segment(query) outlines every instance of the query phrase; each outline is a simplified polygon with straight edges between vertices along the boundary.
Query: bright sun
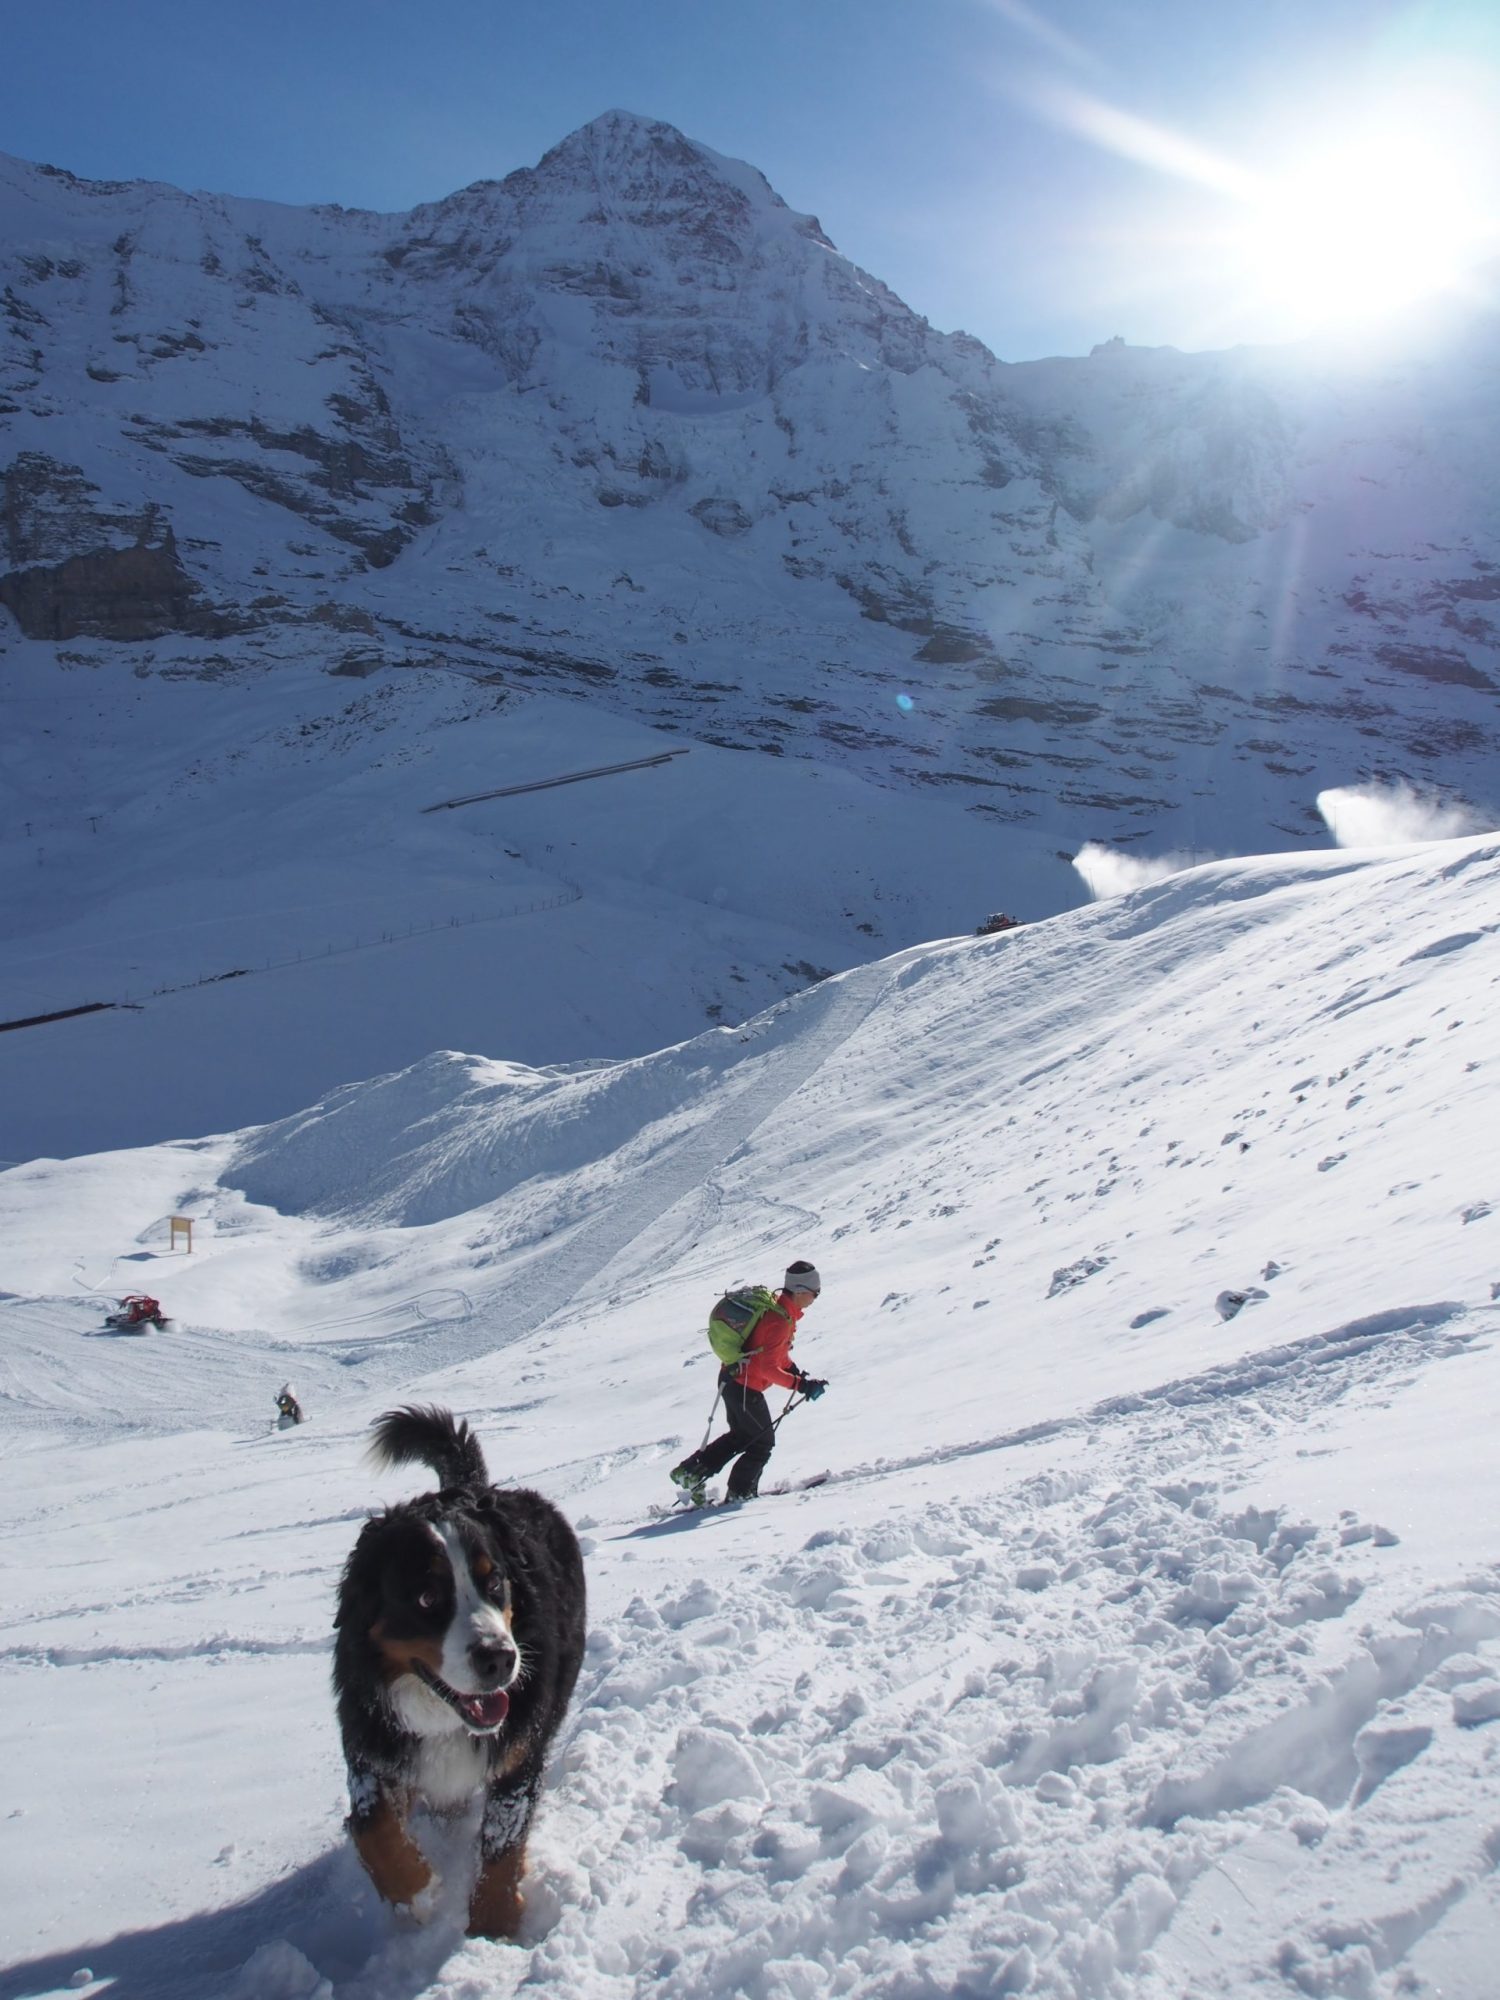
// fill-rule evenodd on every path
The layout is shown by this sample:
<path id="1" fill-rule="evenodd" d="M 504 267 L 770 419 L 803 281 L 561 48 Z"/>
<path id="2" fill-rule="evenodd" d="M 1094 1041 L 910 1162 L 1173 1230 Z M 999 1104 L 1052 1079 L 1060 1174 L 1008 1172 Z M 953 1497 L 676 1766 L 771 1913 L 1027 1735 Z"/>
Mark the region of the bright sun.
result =
<path id="1" fill-rule="evenodd" d="M 1493 246 L 1482 175 L 1476 176 L 1474 156 L 1454 140 L 1392 129 L 1380 134 L 1365 132 L 1304 158 L 1250 193 L 1233 234 L 1232 257 L 1256 306 L 1312 331 L 1336 325 L 1369 324 L 1461 284 Z"/>
<path id="2" fill-rule="evenodd" d="M 1030 100 L 1042 113 L 1102 149 L 1149 168 L 1179 192 L 1178 205 L 1139 212 L 1135 233 L 1159 252 L 1142 270 L 1146 281 L 1198 300 L 1199 333 L 1215 339 L 1284 341 L 1323 332 L 1373 332 L 1404 310 L 1445 296 L 1493 297 L 1495 265 L 1500 262 L 1500 129 L 1495 70 L 1480 63 L 1461 75 L 1449 65 L 1417 67 L 1397 84 L 1358 103 L 1278 106 L 1257 119 L 1246 113 L 1234 152 L 1208 144 L 1066 84 L 1033 85 Z M 1300 114 L 1304 135 L 1300 143 L 1289 136 Z M 1247 156 L 1256 123 L 1259 157 Z"/>

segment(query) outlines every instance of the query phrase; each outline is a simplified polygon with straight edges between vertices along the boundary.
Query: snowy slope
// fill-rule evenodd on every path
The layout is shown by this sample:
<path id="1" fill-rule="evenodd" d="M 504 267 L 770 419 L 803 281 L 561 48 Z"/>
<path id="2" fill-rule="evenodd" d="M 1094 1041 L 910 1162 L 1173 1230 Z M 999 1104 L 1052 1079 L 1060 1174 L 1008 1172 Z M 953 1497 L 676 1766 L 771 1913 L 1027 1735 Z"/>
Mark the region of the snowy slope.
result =
<path id="1" fill-rule="evenodd" d="M 919 936 L 971 929 L 995 907 L 1031 918 L 1083 894 L 1077 876 L 1047 844 L 976 822 L 943 798 L 892 795 L 847 772 L 697 743 L 553 697 L 417 675 L 363 684 L 302 672 L 244 684 L 143 681 L 117 706 L 87 682 L 43 689 L 50 667 L 33 661 L 32 698 L 58 725 L 41 754 L 14 762 L 32 838 L 0 873 L 0 1021 L 109 1001 L 113 1010 L 0 1035 L 0 1161 L 73 1154 L 280 1117 L 328 1090 L 450 1047 L 537 1064 L 630 1055 L 752 1013 L 813 978 Z M 435 812 L 442 801 L 663 756 L 671 761 Z"/>
<path id="2" fill-rule="evenodd" d="M 1080 899 L 1065 858 L 1091 840 L 1196 857 L 1325 842 L 1316 794 L 1375 773 L 1497 808 L 1494 318 L 1432 330 L 1419 351 L 1145 352 L 1108 341 L 1087 358 L 1006 366 L 964 334 L 941 334 L 786 206 L 756 171 L 649 119 L 609 112 L 526 169 L 405 216 L 287 207 L 0 161 L 0 1020 L 102 1001 L 147 1005 L 18 1040 L 0 1035 L 0 1160 L 63 1155 L 259 1121 L 444 1045 L 531 1063 L 636 1055 L 754 1011 L 821 972 L 974 924 L 995 907 L 1029 919 Z M 431 818 L 435 800 L 688 746 L 691 756 L 648 773 Z"/>
<path id="3" fill-rule="evenodd" d="M 1393 850 L 1219 864 L 1003 936 L 920 947 L 824 981 L 748 1021 L 630 1061 L 546 1068 L 440 1054 L 252 1130 L 0 1175 L 8 1593 L 1 1662 L 12 1729 L 4 1995 L 65 1989 L 86 1967 L 117 1997 L 624 1995 L 937 1996 L 1488 1995 L 1500 1928 L 1494 1812 L 1500 1743 L 1500 1578 L 1493 1451 L 1500 1150 L 1494 1115 L 1500 847 L 1492 837 Z M 520 1950 L 391 1929 L 343 1848 L 341 1777 L 326 1684 L 331 1586 L 364 1509 L 408 1486 L 360 1462 L 369 1419 L 406 1396 L 443 1399 L 475 1419 L 497 1474 L 536 1483 L 566 1506 L 590 1544 L 591 1651 L 535 1839 L 531 1928 Z M 827 1287 L 798 1344 L 831 1391 L 787 1422 L 773 1473 L 831 1472 L 829 1483 L 730 1514 L 652 1522 L 668 1467 L 707 1421 L 712 1371 L 696 1329 L 716 1286 L 814 1255 Z M 96 1298 L 148 1284 L 175 1318 L 164 1336 L 101 1340 Z M 271 1433 L 271 1393 L 290 1374 L 312 1415 L 300 1432 Z M 166 1247 L 170 1213 L 196 1217 L 192 1258 Z"/>

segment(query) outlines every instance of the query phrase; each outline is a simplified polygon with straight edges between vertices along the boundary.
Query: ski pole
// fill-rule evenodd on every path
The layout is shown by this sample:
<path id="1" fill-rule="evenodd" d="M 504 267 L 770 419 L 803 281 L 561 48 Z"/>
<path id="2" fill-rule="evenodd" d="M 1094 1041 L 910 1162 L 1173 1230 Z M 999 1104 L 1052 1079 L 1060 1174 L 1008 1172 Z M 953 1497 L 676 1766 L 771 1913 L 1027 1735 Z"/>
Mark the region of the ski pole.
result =
<path id="1" fill-rule="evenodd" d="M 808 1399 L 794 1391 L 780 1415 L 773 1423 L 772 1429 L 773 1435 L 789 1413 Z"/>
<path id="2" fill-rule="evenodd" d="M 707 1445 L 712 1433 L 714 1422 L 722 1392 L 722 1378 L 716 1378 L 715 1396 L 712 1404 L 709 1418 L 700 1449 Z"/>

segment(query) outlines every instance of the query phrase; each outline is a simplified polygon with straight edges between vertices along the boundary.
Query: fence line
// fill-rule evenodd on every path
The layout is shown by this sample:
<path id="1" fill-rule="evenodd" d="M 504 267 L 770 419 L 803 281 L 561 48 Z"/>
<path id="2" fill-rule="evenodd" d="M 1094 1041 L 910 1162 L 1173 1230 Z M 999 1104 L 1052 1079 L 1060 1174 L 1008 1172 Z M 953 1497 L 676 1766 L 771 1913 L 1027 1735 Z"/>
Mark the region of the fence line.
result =
<path id="1" fill-rule="evenodd" d="M 153 989 L 149 997 L 158 997 L 257 973 L 305 964 L 315 964 L 334 956 L 341 956 L 442 931 L 562 908 L 581 900 L 584 892 L 579 884 L 567 883 L 566 892 L 501 911 L 474 913 L 442 919 L 423 925 L 383 931 L 379 936 L 357 938 L 346 944 L 330 943 L 320 950 L 300 951 L 287 958 L 265 960 L 260 964 Z"/>
<path id="2" fill-rule="evenodd" d="M 478 802 L 499 799 L 629 771 L 656 767 L 689 753 L 690 746 L 682 746 L 639 758 L 538 780 L 526 781 L 479 793 L 446 799 L 420 809 L 424 814 L 447 810 Z"/>
<path id="3" fill-rule="evenodd" d="M 479 912 L 439 919 L 426 924 L 383 930 L 380 934 L 303 950 L 283 958 L 274 958 L 150 989 L 142 998 L 156 998 L 294 966 L 318 964 L 328 959 L 450 930 L 563 908 L 582 900 L 584 892 L 580 885 L 562 878 L 565 883 L 564 892 L 499 911 Z M 25 1020 L 8 1024 L 18 1027 L 87 1012 L 141 1004 L 129 990 L 113 1001 L 89 1003 L 86 1007 L 71 1006 L 48 1010 L 34 1009 Z"/>

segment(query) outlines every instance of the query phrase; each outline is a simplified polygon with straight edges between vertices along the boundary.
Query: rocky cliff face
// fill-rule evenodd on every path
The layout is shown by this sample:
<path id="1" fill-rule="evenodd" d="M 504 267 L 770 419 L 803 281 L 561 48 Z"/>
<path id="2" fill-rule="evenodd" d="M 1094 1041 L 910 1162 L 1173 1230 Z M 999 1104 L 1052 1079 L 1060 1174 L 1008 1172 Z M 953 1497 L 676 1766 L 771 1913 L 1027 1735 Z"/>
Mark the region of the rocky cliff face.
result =
<path id="1" fill-rule="evenodd" d="M 134 514 L 126 507 L 102 504 L 99 490 L 74 467 L 62 465 L 35 451 L 20 453 L 0 478 L 0 529 L 11 568 L 0 577 L 0 601 L 27 638 L 60 641 L 83 637 L 130 642 L 178 633 L 217 638 L 237 631 L 251 621 L 213 609 L 182 563 L 173 531 L 150 502 Z"/>
<path id="2" fill-rule="evenodd" d="M 106 648 L 177 634 L 174 671 L 192 670 L 192 641 L 213 638 L 212 672 L 263 669 L 293 654 L 362 673 L 427 662 L 572 691 L 709 740 L 850 765 L 887 783 L 949 788 L 985 815 L 1081 838 L 1271 846 L 1312 832 L 1315 789 L 1379 770 L 1496 797 L 1499 557 L 1494 326 L 1376 372 L 1331 355 L 1187 355 L 1106 345 L 1084 360 L 1006 366 L 967 336 L 938 334 L 745 167 L 660 124 L 618 113 L 593 121 L 529 169 L 403 216 L 291 209 L 0 162 L 1 641 L 86 639 Z"/>

